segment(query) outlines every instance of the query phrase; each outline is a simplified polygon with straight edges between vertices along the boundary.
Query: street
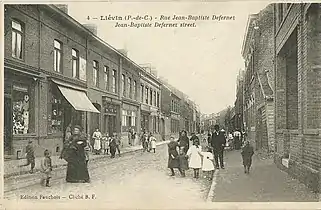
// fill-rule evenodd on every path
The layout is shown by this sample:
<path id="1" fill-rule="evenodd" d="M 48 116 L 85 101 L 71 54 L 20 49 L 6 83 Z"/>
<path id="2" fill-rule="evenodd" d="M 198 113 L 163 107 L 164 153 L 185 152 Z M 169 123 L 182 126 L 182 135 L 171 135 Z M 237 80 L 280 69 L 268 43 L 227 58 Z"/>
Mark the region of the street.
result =
<path id="1" fill-rule="evenodd" d="M 212 183 L 202 178 L 195 180 L 192 177 L 192 170 L 188 170 L 186 178 L 181 178 L 177 170 L 176 177 L 170 177 L 167 167 L 167 149 L 166 145 L 162 145 L 157 148 L 156 153 L 144 153 L 140 151 L 135 153 L 113 159 L 95 161 L 90 164 L 91 184 L 75 184 L 65 183 L 64 177 L 65 170 L 55 169 L 51 188 L 42 187 L 38 184 L 5 193 L 5 197 L 13 202 L 16 199 L 20 201 L 41 200 L 48 199 L 57 201 L 86 200 L 94 200 L 106 203 L 113 207 L 125 208 L 127 207 L 140 206 L 154 208 L 162 208 L 190 203 L 195 204 L 205 202 L 209 194 L 213 195 L 212 202 L 286 202 L 301 201 L 318 202 L 317 195 L 309 191 L 306 187 L 276 168 L 271 159 L 263 159 L 257 155 L 254 156 L 253 165 L 253 169 L 249 175 L 244 174 L 241 162 L 239 151 L 225 151 L 225 161 L 226 169 L 217 171 L 214 178 L 215 186 L 212 193 L 209 193 L 210 187 Z M 39 175 L 35 175 L 35 179 L 39 179 Z"/>
<path id="2" fill-rule="evenodd" d="M 16 199 L 20 201 L 27 201 L 21 200 L 21 196 L 27 195 L 30 196 L 37 196 L 39 201 L 40 195 L 55 195 L 60 196 L 60 201 L 71 200 L 69 196 L 73 197 L 87 194 L 91 199 L 93 194 L 96 201 L 107 203 L 113 207 L 130 207 L 142 205 L 146 208 L 146 206 L 156 207 L 160 208 L 184 203 L 186 200 L 191 203 L 197 203 L 204 202 L 206 197 L 211 183 L 202 179 L 198 181 L 193 180 L 191 169 L 187 174 L 187 178 L 181 178 L 177 170 L 176 177 L 170 177 L 167 167 L 167 149 L 166 144 L 158 147 L 156 153 L 146 153 L 138 152 L 122 157 L 118 157 L 107 162 L 99 161 L 90 165 L 89 169 L 91 180 L 91 184 L 75 184 L 65 183 L 64 176 L 65 171 L 60 171 L 54 172 L 55 176 L 61 176 L 61 178 L 52 181 L 50 188 L 41 187 L 40 184 L 5 193 L 5 197 L 11 200 Z"/>

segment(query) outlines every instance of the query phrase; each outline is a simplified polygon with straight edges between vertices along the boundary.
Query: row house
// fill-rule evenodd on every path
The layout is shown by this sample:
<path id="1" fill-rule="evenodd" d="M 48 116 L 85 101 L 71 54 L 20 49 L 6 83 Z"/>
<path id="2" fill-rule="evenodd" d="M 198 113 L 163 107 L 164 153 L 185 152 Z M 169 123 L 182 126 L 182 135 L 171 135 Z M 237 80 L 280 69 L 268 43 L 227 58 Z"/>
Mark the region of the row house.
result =
<path id="1" fill-rule="evenodd" d="M 87 113 L 100 113 L 90 101 L 87 95 L 87 76 L 86 71 L 90 66 L 88 55 L 87 44 L 91 36 L 91 32 L 68 16 L 56 6 L 46 5 L 5 5 L 4 21 L 5 25 L 4 48 L 4 82 L 4 105 L 5 112 L 4 120 L 4 149 L 7 158 L 20 158 L 24 153 L 24 149 L 30 139 L 35 141 L 36 154 L 42 156 L 44 149 L 49 149 L 53 155 L 58 155 L 62 147 L 66 127 L 70 124 L 78 124 L 86 129 Z"/>
<path id="2" fill-rule="evenodd" d="M 314 3 L 290 4 L 274 4 L 274 12 L 275 76 L 275 125 L 276 145 L 275 162 L 279 167 L 309 186 L 316 192 L 320 192 L 321 144 L 321 59 L 321 4 Z"/>
<path id="3" fill-rule="evenodd" d="M 267 151 L 274 151 L 274 118 L 273 85 L 273 81 L 272 79 L 274 74 L 273 61 L 273 51 L 274 47 L 273 36 L 273 6 L 269 5 L 257 14 L 251 15 L 249 17 L 242 49 L 242 55 L 245 61 L 245 74 L 243 88 L 244 102 L 243 106 L 244 116 L 244 127 L 248 135 L 248 139 L 254 144 L 256 149 L 263 149 Z"/>
<path id="4" fill-rule="evenodd" d="M 164 121 L 162 120 L 161 109 L 161 85 L 160 81 L 156 77 L 156 76 L 151 73 L 151 68 L 147 67 L 143 67 L 144 71 L 141 71 L 140 81 L 141 87 L 140 85 L 141 99 L 141 127 L 142 131 L 150 132 L 154 134 L 156 138 L 161 138 L 164 131 Z"/>
<path id="5" fill-rule="evenodd" d="M 236 97 L 236 99 L 234 105 L 234 126 L 235 130 L 244 131 L 243 114 L 243 94 L 244 88 L 243 90 L 244 76 L 244 72 L 245 71 L 241 70 L 238 75 L 237 78 Z"/>

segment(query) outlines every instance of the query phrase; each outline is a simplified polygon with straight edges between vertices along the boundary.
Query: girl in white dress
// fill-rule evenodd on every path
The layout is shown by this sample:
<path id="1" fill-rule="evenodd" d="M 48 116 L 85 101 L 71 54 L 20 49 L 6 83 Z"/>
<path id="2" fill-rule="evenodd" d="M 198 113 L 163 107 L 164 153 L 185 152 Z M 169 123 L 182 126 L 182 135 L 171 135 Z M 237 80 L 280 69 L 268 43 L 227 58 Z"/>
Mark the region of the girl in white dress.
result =
<path id="1" fill-rule="evenodd" d="M 202 166 L 202 159 L 201 152 L 202 150 L 200 144 L 199 146 L 199 141 L 200 140 L 196 139 L 193 144 L 188 150 L 187 153 L 188 158 L 189 156 L 189 168 L 195 169 L 194 170 L 194 178 L 198 179 L 199 177 L 199 172 Z"/>
<path id="2" fill-rule="evenodd" d="M 214 165 L 213 160 L 214 158 L 210 147 L 206 147 L 206 148 L 205 152 L 202 152 L 203 161 L 202 164 L 202 170 L 205 176 L 204 177 L 204 178 L 208 177 L 211 181 L 212 180 L 214 169 Z"/>
<path id="3" fill-rule="evenodd" d="M 156 139 L 152 134 L 150 137 L 151 150 L 152 149 L 155 154 L 156 152 Z"/>

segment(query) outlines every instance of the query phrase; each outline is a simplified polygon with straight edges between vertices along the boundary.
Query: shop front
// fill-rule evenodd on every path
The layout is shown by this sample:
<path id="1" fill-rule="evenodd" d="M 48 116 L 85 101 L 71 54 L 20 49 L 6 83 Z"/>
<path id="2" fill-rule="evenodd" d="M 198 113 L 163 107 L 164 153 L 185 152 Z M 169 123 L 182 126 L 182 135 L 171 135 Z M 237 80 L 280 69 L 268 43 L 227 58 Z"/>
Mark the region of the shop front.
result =
<path id="1" fill-rule="evenodd" d="M 38 100 L 37 93 L 39 92 L 37 91 L 39 75 L 30 73 L 26 74 L 8 71 L 8 69 L 5 69 L 4 90 L 4 132 L 3 136 L 4 142 L 4 151 L 5 157 L 11 158 L 11 156 L 21 156 L 23 152 L 19 151 L 17 155 L 17 146 L 20 143 L 25 144 L 25 142 L 19 142 L 19 140 L 24 139 L 34 139 L 37 135 L 37 124 L 36 111 L 38 108 L 36 101 Z"/>
<path id="2" fill-rule="evenodd" d="M 112 101 L 114 100 L 106 97 L 104 97 L 103 100 L 103 109 L 102 111 L 103 115 L 102 132 L 111 136 L 115 133 L 119 133 L 121 131 L 120 130 L 119 126 L 117 126 L 119 123 L 119 117 L 120 103 L 117 101 Z"/>
<path id="3" fill-rule="evenodd" d="M 141 104 L 141 131 L 151 132 L 152 130 L 151 125 L 150 127 L 151 119 L 151 111 L 150 106 L 143 104 Z"/>

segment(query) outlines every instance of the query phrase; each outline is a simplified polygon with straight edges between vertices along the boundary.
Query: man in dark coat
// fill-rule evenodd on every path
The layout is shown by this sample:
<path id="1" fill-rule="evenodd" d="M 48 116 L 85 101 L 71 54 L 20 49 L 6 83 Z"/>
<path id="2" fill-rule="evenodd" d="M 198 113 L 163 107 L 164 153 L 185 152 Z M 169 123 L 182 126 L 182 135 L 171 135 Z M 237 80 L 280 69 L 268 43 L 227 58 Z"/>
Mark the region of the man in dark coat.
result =
<path id="1" fill-rule="evenodd" d="M 219 131 L 219 125 L 215 125 L 214 127 L 214 131 L 211 136 L 211 139 L 210 144 L 213 149 L 213 152 L 215 161 L 216 169 L 218 169 L 221 167 L 223 170 L 224 168 L 223 156 L 224 146 L 226 145 L 226 141 L 225 137 L 223 133 Z"/>

